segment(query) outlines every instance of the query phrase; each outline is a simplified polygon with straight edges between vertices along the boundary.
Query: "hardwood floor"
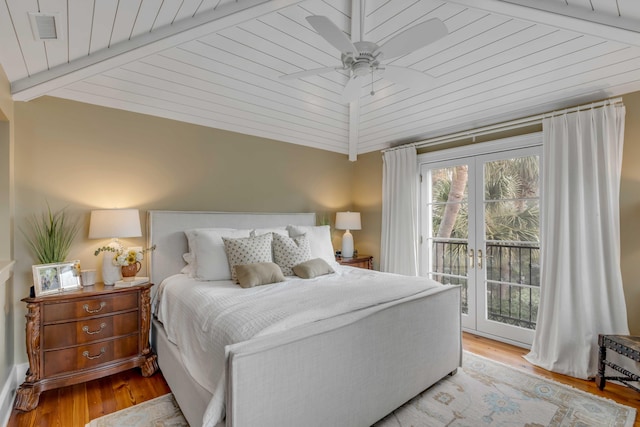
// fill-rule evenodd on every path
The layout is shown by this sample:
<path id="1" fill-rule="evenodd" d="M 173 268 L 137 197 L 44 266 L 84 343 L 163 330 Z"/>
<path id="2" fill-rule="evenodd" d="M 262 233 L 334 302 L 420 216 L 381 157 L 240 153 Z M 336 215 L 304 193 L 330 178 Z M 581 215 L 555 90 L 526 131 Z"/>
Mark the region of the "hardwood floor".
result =
<path id="1" fill-rule="evenodd" d="M 107 377 L 71 386 L 46 391 L 41 394 L 38 407 L 30 412 L 12 411 L 7 427 L 83 427 L 91 420 L 154 398 L 169 393 L 170 390 L 161 373 L 159 372 L 148 378 L 142 376 L 139 369 L 136 368 Z"/>
<path id="2" fill-rule="evenodd" d="M 142 377 L 136 368 L 113 376 L 42 393 L 38 407 L 27 413 L 13 410 L 7 427 L 42 427 L 46 426 L 75 427 L 82 427 L 91 420 L 165 394 L 170 391 L 161 373 L 157 373 L 149 378 Z M 626 387 L 608 383 L 603 391 L 598 390 L 593 381 L 585 381 L 549 372 L 528 363 L 523 357 L 528 351 L 520 348 L 481 337 L 465 333 L 463 337 L 463 345 L 466 350 L 520 369 L 540 375 L 596 395 L 617 401 L 622 404 L 640 409 L 640 394 Z M 636 419 L 633 427 L 640 427 L 640 420 Z"/>

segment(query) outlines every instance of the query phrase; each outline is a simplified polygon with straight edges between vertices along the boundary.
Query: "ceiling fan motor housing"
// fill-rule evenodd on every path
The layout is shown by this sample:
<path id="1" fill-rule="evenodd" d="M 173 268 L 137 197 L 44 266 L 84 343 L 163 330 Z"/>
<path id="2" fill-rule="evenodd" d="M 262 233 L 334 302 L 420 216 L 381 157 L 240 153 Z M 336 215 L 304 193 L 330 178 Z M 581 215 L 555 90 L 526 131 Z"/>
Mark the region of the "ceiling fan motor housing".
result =
<path id="1" fill-rule="evenodd" d="M 374 56 L 374 54 L 378 48 L 378 45 L 372 42 L 361 41 L 353 43 L 358 51 L 357 53 L 350 53 L 352 52 L 343 53 L 341 58 L 344 67 L 352 70 L 353 75 L 360 77 L 367 75 L 373 70 L 377 69 L 379 64 L 378 55 Z"/>

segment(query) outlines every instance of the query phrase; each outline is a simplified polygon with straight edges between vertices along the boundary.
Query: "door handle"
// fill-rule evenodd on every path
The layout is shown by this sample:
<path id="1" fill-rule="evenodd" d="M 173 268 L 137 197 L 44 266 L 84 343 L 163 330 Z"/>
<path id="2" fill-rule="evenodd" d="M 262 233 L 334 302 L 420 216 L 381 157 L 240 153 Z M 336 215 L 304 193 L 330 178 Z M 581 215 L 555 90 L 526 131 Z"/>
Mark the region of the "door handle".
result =
<path id="1" fill-rule="evenodd" d="M 474 250 L 472 249 L 470 249 L 468 254 L 469 260 L 469 262 L 470 268 L 474 268 Z"/>
<path id="2" fill-rule="evenodd" d="M 483 251 L 479 249 L 477 252 L 478 252 L 478 268 L 481 269 L 483 268 L 482 263 L 483 257 L 482 252 Z"/>

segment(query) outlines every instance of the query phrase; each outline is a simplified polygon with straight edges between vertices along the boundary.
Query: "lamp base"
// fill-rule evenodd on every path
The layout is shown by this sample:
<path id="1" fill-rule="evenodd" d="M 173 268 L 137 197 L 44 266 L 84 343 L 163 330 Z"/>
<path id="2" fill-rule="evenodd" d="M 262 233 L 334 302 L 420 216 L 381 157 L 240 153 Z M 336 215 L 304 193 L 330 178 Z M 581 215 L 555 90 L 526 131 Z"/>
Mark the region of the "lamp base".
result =
<path id="1" fill-rule="evenodd" d="M 113 264 L 114 252 L 108 251 L 103 251 L 102 279 L 105 285 L 114 285 L 118 281 L 122 280 L 121 272 L 121 268 L 118 266 Z M 111 242 L 108 246 L 118 249 L 119 247 L 119 242 Z"/>
<path id="2" fill-rule="evenodd" d="M 342 245 L 341 254 L 343 258 L 349 258 L 353 257 L 354 250 L 354 246 L 353 237 L 349 230 L 346 230 L 342 238 Z"/>

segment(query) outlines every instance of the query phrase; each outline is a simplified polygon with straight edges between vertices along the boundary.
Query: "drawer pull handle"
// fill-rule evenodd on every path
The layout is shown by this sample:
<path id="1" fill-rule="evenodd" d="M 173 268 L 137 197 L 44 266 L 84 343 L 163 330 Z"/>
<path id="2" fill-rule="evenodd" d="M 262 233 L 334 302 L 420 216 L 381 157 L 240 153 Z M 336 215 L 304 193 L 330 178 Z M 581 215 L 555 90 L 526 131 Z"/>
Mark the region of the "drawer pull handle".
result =
<path id="1" fill-rule="evenodd" d="M 90 356 L 89 353 L 89 351 L 84 351 L 82 354 L 84 357 L 90 360 L 96 359 L 101 357 L 106 351 L 104 347 L 102 347 L 99 354 L 94 356 Z"/>
<path id="2" fill-rule="evenodd" d="M 99 308 L 95 309 L 89 309 L 89 304 L 85 304 L 83 305 L 83 309 L 88 313 L 92 314 L 100 312 L 106 305 L 106 302 L 102 301 L 100 304 Z"/>
<path id="3" fill-rule="evenodd" d="M 82 327 L 82 330 L 87 334 L 91 335 L 101 333 L 103 329 L 107 326 L 106 323 L 102 323 L 101 322 L 100 327 L 98 330 L 92 331 L 89 330 L 89 326 L 86 325 Z"/>

